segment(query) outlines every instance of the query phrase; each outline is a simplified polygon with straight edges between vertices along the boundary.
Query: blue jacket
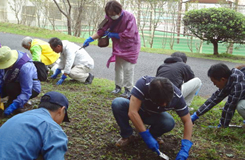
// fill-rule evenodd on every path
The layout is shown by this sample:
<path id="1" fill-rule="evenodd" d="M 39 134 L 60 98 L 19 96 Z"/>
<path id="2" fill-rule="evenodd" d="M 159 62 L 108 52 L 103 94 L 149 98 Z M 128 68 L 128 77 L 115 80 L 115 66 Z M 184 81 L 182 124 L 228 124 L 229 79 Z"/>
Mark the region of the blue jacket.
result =
<path id="1" fill-rule="evenodd" d="M 21 87 L 21 94 L 17 96 L 17 98 L 12 102 L 16 102 L 20 105 L 17 107 L 23 107 L 23 106 L 30 98 L 32 94 L 32 89 L 38 93 L 40 93 L 41 89 L 41 84 L 39 80 L 36 79 L 38 79 L 37 75 L 37 71 L 35 66 L 31 61 L 26 63 L 21 67 L 19 74 L 15 80 L 15 82 L 19 82 Z M 2 88 L 4 81 L 5 69 L 0 69 L 0 85 Z M 19 60 L 25 53 L 18 51 L 18 58 L 16 62 L 16 64 Z"/>
<path id="2" fill-rule="evenodd" d="M 68 140 L 66 135 L 59 124 L 56 123 L 52 118 L 48 110 L 43 108 L 35 109 L 19 114 L 18 114 L 11 118 L 0 127 L 0 160 L 30 160 L 37 159 L 41 155 L 46 160 L 64 160 L 64 156 L 67 150 L 67 146 Z"/>

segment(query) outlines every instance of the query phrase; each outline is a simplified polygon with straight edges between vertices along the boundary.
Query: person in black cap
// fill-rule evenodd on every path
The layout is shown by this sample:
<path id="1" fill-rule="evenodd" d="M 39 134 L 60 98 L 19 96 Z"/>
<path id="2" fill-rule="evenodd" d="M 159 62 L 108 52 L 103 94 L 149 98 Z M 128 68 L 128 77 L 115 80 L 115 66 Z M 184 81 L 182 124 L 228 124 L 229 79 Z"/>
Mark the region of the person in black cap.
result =
<path id="1" fill-rule="evenodd" d="M 57 92 L 51 91 L 42 96 L 41 101 L 39 105 L 39 109 L 32 110 L 16 115 L 3 124 L 0 128 L 0 159 L 11 160 L 36 159 L 41 157 L 43 159 L 52 159 L 63 160 L 65 154 L 67 150 L 67 146 L 68 140 L 66 135 L 59 124 L 63 122 L 70 122 L 67 114 L 68 106 L 68 99 L 62 94 Z"/>

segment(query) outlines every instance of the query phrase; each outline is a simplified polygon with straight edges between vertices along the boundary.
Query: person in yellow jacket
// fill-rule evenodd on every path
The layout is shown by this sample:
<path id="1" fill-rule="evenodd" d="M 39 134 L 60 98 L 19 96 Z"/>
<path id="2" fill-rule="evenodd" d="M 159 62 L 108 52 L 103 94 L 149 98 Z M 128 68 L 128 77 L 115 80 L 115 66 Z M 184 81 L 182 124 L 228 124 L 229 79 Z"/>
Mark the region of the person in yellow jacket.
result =
<path id="1" fill-rule="evenodd" d="M 25 37 L 22 41 L 22 47 L 23 47 L 31 52 L 33 61 L 40 61 L 50 68 L 53 68 L 50 70 L 54 71 L 56 70 L 60 55 L 53 51 L 48 43 L 42 40 L 38 39 L 33 39 L 30 37 Z"/>

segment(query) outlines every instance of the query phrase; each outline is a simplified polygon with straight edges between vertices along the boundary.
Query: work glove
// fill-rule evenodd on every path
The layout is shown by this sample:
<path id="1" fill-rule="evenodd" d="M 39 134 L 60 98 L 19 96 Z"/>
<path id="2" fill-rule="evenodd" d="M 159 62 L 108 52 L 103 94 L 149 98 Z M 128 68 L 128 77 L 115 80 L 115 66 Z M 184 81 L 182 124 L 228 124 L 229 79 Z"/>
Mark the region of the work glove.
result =
<path id="1" fill-rule="evenodd" d="M 199 118 L 196 113 L 195 111 L 193 115 L 191 115 L 191 119 L 194 125 L 194 121 L 198 119 L 199 119 Z"/>
<path id="2" fill-rule="evenodd" d="M 12 113 L 14 113 L 12 112 L 18 108 L 18 103 L 16 102 L 14 102 L 8 106 L 4 111 L 4 115 L 7 116 L 11 114 Z"/>
<path id="3" fill-rule="evenodd" d="M 219 126 L 208 126 L 208 128 L 221 128 L 221 124 L 217 125 Z"/>
<path id="4" fill-rule="evenodd" d="M 119 34 L 117 33 L 112 33 L 108 31 L 106 31 L 105 34 L 106 35 L 110 38 L 115 38 L 120 39 Z"/>
<path id="5" fill-rule="evenodd" d="M 192 142 L 186 139 L 182 139 L 181 142 L 182 146 L 181 144 L 181 149 L 178 154 L 176 158 L 176 160 L 185 160 L 187 159 L 189 155 L 189 151 L 191 148 L 193 144 Z"/>
<path id="6" fill-rule="evenodd" d="M 56 84 L 57 85 L 61 85 L 63 82 L 67 77 L 67 76 L 63 74 L 61 78 Z"/>
<path id="7" fill-rule="evenodd" d="M 94 41 L 95 40 L 91 37 L 87 38 L 83 44 L 83 47 L 85 47 L 89 46 L 89 43 Z"/>
<path id="8" fill-rule="evenodd" d="M 158 143 L 153 137 L 150 133 L 148 129 L 146 131 L 142 132 L 139 133 L 146 144 L 152 151 L 157 152 L 158 156 L 160 154 L 159 151 L 159 147 Z"/>
<path id="9" fill-rule="evenodd" d="M 59 74 L 61 73 L 61 69 L 56 69 L 55 73 L 50 77 L 52 79 L 56 79 Z"/>

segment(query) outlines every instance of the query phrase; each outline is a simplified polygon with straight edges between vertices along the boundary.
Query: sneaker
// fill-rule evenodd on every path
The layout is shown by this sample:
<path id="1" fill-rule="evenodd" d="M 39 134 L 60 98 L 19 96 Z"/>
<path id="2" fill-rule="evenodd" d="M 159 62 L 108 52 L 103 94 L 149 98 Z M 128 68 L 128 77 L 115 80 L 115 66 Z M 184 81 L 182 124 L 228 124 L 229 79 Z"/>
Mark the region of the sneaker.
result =
<path id="1" fill-rule="evenodd" d="M 164 142 L 162 138 L 161 137 L 157 137 L 156 140 L 157 141 L 159 145 L 164 144 Z"/>
<path id="2" fill-rule="evenodd" d="M 126 98 L 130 97 L 131 94 L 128 88 L 125 87 L 125 92 L 119 96 L 122 97 Z"/>
<path id="3" fill-rule="evenodd" d="M 85 83 L 86 84 L 92 84 L 93 78 L 94 80 L 94 74 L 93 76 L 90 72 L 89 75 L 86 80 Z"/>
<path id="4" fill-rule="evenodd" d="M 116 142 L 116 146 L 119 147 L 123 147 L 127 145 L 133 141 L 134 136 L 132 134 L 130 137 L 126 138 L 121 138 Z"/>
<path id="5" fill-rule="evenodd" d="M 121 92 L 121 87 L 117 85 L 116 85 L 115 89 L 110 93 L 117 94 Z"/>

